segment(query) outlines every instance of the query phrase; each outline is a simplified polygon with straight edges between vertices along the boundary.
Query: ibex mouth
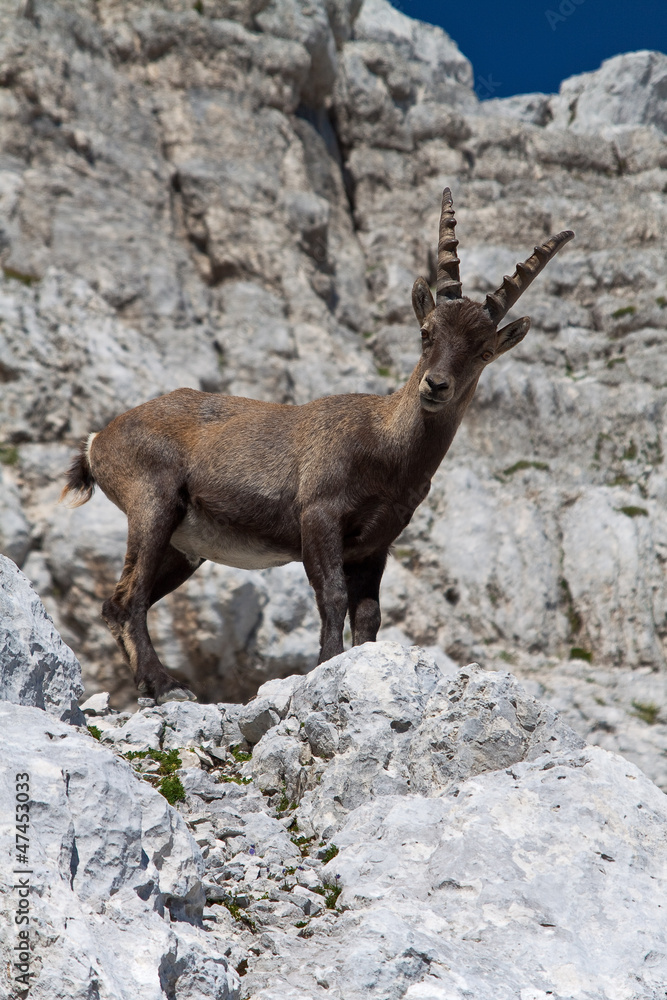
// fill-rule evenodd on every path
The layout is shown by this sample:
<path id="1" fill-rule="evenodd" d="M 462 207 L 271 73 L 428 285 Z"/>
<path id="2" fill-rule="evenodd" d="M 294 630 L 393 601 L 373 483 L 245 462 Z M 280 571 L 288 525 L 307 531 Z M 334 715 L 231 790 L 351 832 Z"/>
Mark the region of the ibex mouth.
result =
<path id="1" fill-rule="evenodd" d="M 420 401 L 423 409 L 430 411 L 436 411 L 448 402 L 449 398 L 442 399 L 432 395 L 420 392 Z"/>

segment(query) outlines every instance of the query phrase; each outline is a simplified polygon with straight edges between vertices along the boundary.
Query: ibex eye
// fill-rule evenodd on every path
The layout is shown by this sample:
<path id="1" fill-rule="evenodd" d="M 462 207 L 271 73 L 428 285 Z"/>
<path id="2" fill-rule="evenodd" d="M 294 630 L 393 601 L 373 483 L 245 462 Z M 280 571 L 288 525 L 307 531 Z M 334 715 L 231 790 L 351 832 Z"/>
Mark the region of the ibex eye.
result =
<path id="1" fill-rule="evenodd" d="M 485 361 L 489 361 L 493 356 L 493 351 L 487 350 L 482 355 L 482 359 Z"/>

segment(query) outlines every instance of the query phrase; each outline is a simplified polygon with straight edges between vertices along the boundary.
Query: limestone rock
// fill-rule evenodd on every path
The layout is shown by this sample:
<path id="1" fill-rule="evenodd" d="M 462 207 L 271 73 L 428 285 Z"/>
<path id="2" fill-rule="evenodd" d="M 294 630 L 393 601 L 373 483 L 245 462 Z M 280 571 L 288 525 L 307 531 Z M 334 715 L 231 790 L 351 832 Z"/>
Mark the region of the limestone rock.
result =
<path id="1" fill-rule="evenodd" d="M 19 492 L 7 469 L 0 467 L 0 550 L 19 566 L 23 564 L 30 547 L 30 528 L 23 511 Z M 14 457 L 15 451 L 9 451 L 10 456 Z"/>
<path id="2" fill-rule="evenodd" d="M 308 941 L 292 947 L 279 979 L 269 973 L 266 960 L 252 978 L 253 995 L 266 1000 L 305 993 L 314 997 L 386 997 L 399 986 L 406 998 L 504 997 L 561 995 L 602 998 L 624 991 L 633 996 L 656 996 L 667 970 L 662 944 L 665 920 L 655 888 L 663 879 L 664 848 L 659 831 L 666 818 L 666 799 L 638 770 L 620 758 L 589 747 L 583 752 L 548 761 L 524 762 L 467 779 L 456 798 L 389 795 L 358 806 L 335 837 L 340 853 L 328 866 L 328 878 L 344 887 L 338 901 L 343 913 L 331 930 L 316 929 Z"/>
<path id="3" fill-rule="evenodd" d="M 553 126 L 569 126 L 575 129 L 590 131 L 605 125 L 652 125 L 663 133 L 667 133 L 667 113 L 664 96 L 667 77 L 667 55 L 656 51 L 641 51 L 620 55 L 604 61 L 599 70 L 570 78 L 562 84 L 558 98 L 552 102 Z"/>
<path id="4" fill-rule="evenodd" d="M 80 706 L 82 712 L 87 716 L 106 715 L 109 711 L 109 692 L 99 692 L 86 699 Z"/>
<path id="5" fill-rule="evenodd" d="M 408 651 L 394 642 L 366 644 L 331 660 L 295 682 L 287 719 L 260 739 L 253 755 L 253 774 L 265 792 L 274 792 L 284 784 L 288 799 L 301 800 L 298 822 L 326 841 L 334 837 L 345 816 L 370 796 L 408 793 L 443 794 L 467 778 L 484 771 L 508 767 L 521 760 L 581 747 L 582 741 L 559 722 L 553 712 L 529 700 L 520 705 L 509 675 L 486 674 L 476 664 L 460 670 L 455 680 L 441 672 L 433 659 L 415 647 Z M 303 739 L 314 756 L 330 763 L 315 770 L 304 750 Z M 262 702 L 262 688 L 256 701 Z M 298 725 L 290 727 L 293 716 Z"/>
<path id="6" fill-rule="evenodd" d="M 204 903 L 202 858 L 183 821 L 161 795 L 135 776 L 128 764 L 119 760 L 92 739 L 30 707 L 0 704 L 4 768 L 0 786 L 4 816 L 15 816 L 15 774 L 29 773 L 30 796 L 29 849 L 19 865 L 7 857 L 6 872 L 17 866 L 29 870 L 30 893 L 31 994 L 39 998 L 84 998 L 93 990 L 102 998 L 134 997 L 159 999 L 167 987 L 173 994 L 194 999 L 198 988 L 221 1000 L 238 998 L 237 981 L 217 943 L 197 927 Z M 1 906 L 3 968 L 11 968 L 17 928 L 13 919 L 18 903 L 8 882 L 18 876 L 5 877 Z"/>
<path id="7" fill-rule="evenodd" d="M 279 720 L 255 743 L 250 760 L 231 752 L 224 725 L 240 714 L 235 706 L 144 705 L 129 721 L 125 715 L 96 716 L 96 726 L 116 733 L 115 754 L 136 748 L 135 734 L 170 714 L 173 747 L 190 733 L 222 741 L 183 751 L 181 817 L 144 781 L 159 764 L 148 759 L 118 760 L 93 740 L 31 708 L 1 707 L 4 757 L 31 772 L 34 873 L 46 888 L 30 897 L 40 921 L 35 939 L 35 996 L 83 997 L 94 975 L 101 996 L 159 997 L 161 988 L 194 1000 L 203 981 L 208 996 L 237 998 L 235 968 L 247 997 L 387 997 L 397 984 L 407 997 L 515 996 L 528 990 L 602 1000 L 614 994 L 655 996 L 667 972 L 661 943 L 666 931 L 660 900 L 665 864 L 666 797 L 629 761 L 586 743 L 510 676 L 468 665 L 454 674 L 443 672 L 425 650 L 387 642 L 357 647 L 306 675 L 268 682 L 257 696 Z M 140 960 L 116 961 L 127 936 L 146 941 Z M 3 908 L 3 948 L 15 932 Z M 572 695 L 588 709 L 571 666 Z M 618 707 L 596 707 L 607 722 L 617 719 Z M 54 993 L 65 961 L 70 972 Z"/>
<path id="8" fill-rule="evenodd" d="M 40 708 L 58 719 L 79 724 L 85 720 L 76 703 L 83 692 L 80 662 L 61 639 L 38 596 L 31 587 L 29 581 L 10 559 L 0 555 L 0 701 Z"/>

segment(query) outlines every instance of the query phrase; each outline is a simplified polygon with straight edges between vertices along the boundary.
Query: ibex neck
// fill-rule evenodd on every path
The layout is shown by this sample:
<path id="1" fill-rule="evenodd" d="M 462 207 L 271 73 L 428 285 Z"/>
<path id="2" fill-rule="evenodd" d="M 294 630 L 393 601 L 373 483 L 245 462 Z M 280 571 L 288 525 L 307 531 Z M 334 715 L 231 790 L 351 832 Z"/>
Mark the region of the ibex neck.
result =
<path id="1" fill-rule="evenodd" d="M 432 477 L 450 447 L 468 404 L 474 393 L 474 386 L 464 399 L 446 403 L 436 412 L 428 413 L 422 408 L 419 392 L 420 375 L 416 369 L 406 384 L 388 399 L 389 416 L 387 422 L 387 428 L 397 453 L 401 456 L 401 465 L 406 474 Z"/>

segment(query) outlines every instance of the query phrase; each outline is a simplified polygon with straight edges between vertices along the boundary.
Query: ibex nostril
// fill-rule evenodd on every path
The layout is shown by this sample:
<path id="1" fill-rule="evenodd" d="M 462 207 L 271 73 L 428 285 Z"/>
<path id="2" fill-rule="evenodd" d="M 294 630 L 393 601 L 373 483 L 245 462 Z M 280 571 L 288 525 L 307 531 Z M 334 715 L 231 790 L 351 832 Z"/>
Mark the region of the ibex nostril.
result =
<path id="1" fill-rule="evenodd" d="M 436 382 L 431 376 L 426 376 L 426 381 L 433 392 L 447 390 L 449 387 L 449 380 L 444 380 L 440 382 Z"/>

